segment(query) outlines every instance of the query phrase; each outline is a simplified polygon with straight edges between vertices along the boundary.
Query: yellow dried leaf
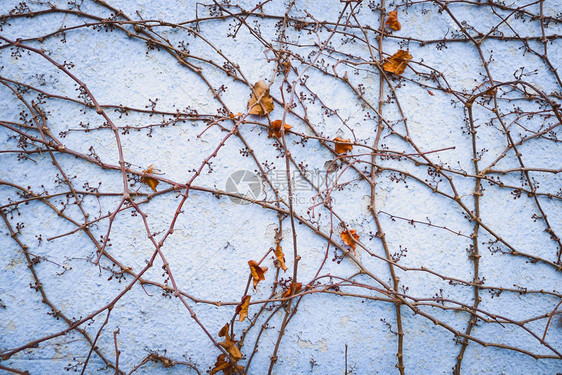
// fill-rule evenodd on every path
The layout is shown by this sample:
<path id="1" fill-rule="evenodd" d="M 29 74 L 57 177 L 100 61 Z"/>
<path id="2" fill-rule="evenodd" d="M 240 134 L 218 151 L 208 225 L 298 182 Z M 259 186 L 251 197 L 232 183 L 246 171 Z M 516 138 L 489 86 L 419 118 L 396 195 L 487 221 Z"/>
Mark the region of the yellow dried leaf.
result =
<path id="1" fill-rule="evenodd" d="M 253 115 L 264 116 L 269 113 L 274 109 L 274 103 L 272 98 L 269 93 L 269 87 L 265 81 L 261 80 L 254 85 L 252 95 L 247 105 L 249 113 Z"/>
<path id="2" fill-rule="evenodd" d="M 251 297 L 252 296 L 246 295 L 242 297 L 242 299 L 241 303 L 237 305 L 236 309 L 236 313 L 239 314 L 239 321 L 243 321 L 247 316 L 248 314 L 248 310 Z"/>
<path id="3" fill-rule="evenodd" d="M 384 62 L 383 66 L 383 70 L 387 72 L 392 73 L 396 75 L 399 75 L 403 73 L 408 65 L 409 61 L 412 59 L 412 55 L 410 55 L 408 51 L 398 50 L 397 52 Z"/>
<path id="4" fill-rule="evenodd" d="M 275 250 L 275 256 L 277 260 L 277 265 L 280 269 L 281 267 L 283 271 L 286 271 L 287 270 L 287 266 L 285 264 L 285 259 L 284 254 L 280 245 L 278 245 Z"/>
<path id="5" fill-rule="evenodd" d="M 390 28 L 397 31 L 401 29 L 401 25 L 399 21 L 398 22 L 397 11 L 395 10 L 388 13 L 388 18 L 386 22 L 384 23 Z"/>
<path id="6" fill-rule="evenodd" d="M 353 149 L 353 147 L 350 143 L 350 139 L 345 139 L 338 137 L 334 138 L 335 144 L 335 151 L 340 154 L 344 154 Z"/>
<path id="7" fill-rule="evenodd" d="M 142 171 L 141 182 L 146 184 L 155 192 L 157 191 L 156 188 L 159 183 L 157 179 L 147 176 L 147 174 L 152 174 L 153 172 L 153 165 L 150 165 L 148 169 Z"/>

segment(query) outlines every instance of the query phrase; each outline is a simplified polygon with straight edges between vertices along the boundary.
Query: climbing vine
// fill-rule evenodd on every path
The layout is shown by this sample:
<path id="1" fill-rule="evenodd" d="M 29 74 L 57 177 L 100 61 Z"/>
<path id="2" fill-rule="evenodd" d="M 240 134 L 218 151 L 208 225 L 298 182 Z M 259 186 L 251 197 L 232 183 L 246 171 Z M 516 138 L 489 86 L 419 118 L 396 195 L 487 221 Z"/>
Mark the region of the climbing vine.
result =
<path id="1" fill-rule="evenodd" d="M 531 366 L 541 373 L 553 373 L 562 359 L 560 278 L 562 249 L 561 82 L 557 66 L 562 59 L 562 17 L 554 2 L 451 1 L 281 0 L 175 2 L 166 5 L 104 0 L 38 1 L 0 3 L 0 204 L 2 253 L 0 260 L 0 369 L 12 373 L 158 373 L 176 370 L 196 374 L 391 373 L 484 373 L 488 366 L 478 358 L 492 358 L 500 374 Z"/>

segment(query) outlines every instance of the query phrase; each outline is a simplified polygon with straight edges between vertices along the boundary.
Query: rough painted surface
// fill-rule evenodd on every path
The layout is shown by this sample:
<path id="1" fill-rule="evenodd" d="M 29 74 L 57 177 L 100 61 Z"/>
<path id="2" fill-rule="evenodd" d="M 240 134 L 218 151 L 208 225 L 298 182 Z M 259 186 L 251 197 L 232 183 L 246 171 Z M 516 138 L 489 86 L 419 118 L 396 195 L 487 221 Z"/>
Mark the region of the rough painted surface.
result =
<path id="1" fill-rule="evenodd" d="M 486 75 L 475 47 L 465 41 L 422 45 L 389 37 L 384 40 L 385 54 L 406 47 L 414 57 L 402 80 L 392 79 L 411 137 L 423 152 L 446 149 L 429 155 L 431 162 L 456 171 L 448 173 L 457 191 L 427 167 L 416 165 L 422 158 L 377 159 L 384 168 L 377 179 L 375 203 L 391 254 L 406 250 L 397 271 L 403 295 L 434 301 L 437 307 L 419 307 L 458 332 L 465 332 L 471 314 L 441 308 L 439 297 L 473 306 L 474 287 L 438 277 L 426 270 L 471 283 L 475 265 L 468 255 L 474 225 L 459 202 L 473 211 L 475 178 L 463 176 L 475 173 L 466 108 L 450 94 L 435 88 L 427 76 L 436 68 L 454 92 L 468 95 L 480 92 Z M 68 188 L 47 152 L 29 154 L 29 160 L 18 160 L 18 152 L 0 154 L 0 203 L 14 229 L 21 222 L 18 238 L 40 262 L 33 266 L 50 301 L 69 318 L 79 320 L 107 304 L 133 280 L 104 257 L 96 267 L 96 247 L 89 237 L 39 199 L 15 207 L 9 203 L 26 198 L 7 181 L 41 194 L 48 190 L 49 202 L 82 225 L 85 216 L 67 197 Z M 276 212 L 253 204 L 237 204 L 228 197 L 192 190 L 163 249 L 179 289 L 200 302 L 186 300 L 215 340 L 223 324 L 229 322 L 249 280 L 248 259 L 260 260 L 274 244 L 279 224 Z M 109 32 L 102 28 L 80 28 L 27 44 L 44 49 L 54 61 L 74 64 L 69 71 L 86 84 L 99 103 L 147 109 L 157 97 L 156 110 L 216 116 L 220 106 L 205 81 L 166 52 L 118 30 Z M 344 374 L 347 345 L 347 374 L 396 374 L 397 323 L 394 304 L 364 297 L 387 297 L 380 284 L 363 274 L 352 279 L 370 288 L 341 285 L 340 292 L 363 294 L 364 298 L 312 292 L 303 298 L 282 339 L 274 374 Z M 517 250 L 546 260 L 551 264 L 508 254 L 509 249 L 484 229 L 480 229 L 479 279 L 485 286 L 549 292 L 553 294 L 480 290 L 480 311 L 519 321 L 558 311 L 560 274 L 556 267 L 558 245 L 547 232 L 531 196 L 484 181 L 479 213 L 484 224 Z M 176 297 L 156 286 L 135 286 L 116 304 L 96 344 L 109 361 L 115 362 L 114 331 L 120 352 L 119 367 L 128 374 L 152 352 L 195 364 L 202 374 L 212 367 L 219 352 Z M 348 278 L 365 268 L 384 283 L 393 284 L 371 212 L 369 185 L 349 168 L 338 177 L 342 188 L 330 191 L 337 219 L 321 206 L 311 208 L 316 193 L 293 168 L 295 211 L 341 245 L 342 220 L 361 235 L 355 262 L 345 255 L 341 261 L 332 260 L 340 251 L 297 219 L 296 235 L 300 259 L 298 277 L 309 289 L 326 252 L 329 256 L 320 274 Z M 346 77 L 376 109 L 380 76 L 365 44 L 336 35 L 329 46 L 362 59 L 325 52 L 329 75 L 309 68 L 305 84 L 318 95 L 316 99 L 301 85 L 307 112 L 300 105 L 294 110 L 327 139 L 341 137 L 371 147 L 376 137 L 377 117 L 339 77 Z M 195 119 L 146 128 L 174 118 L 151 113 L 121 113 L 111 108 L 105 110 L 120 130 L 124 159 L 138 173 L 152 164 L 163 177 L 179 184 L 187 182 L 234 125 L 231 120 L 222 120 L 223 129 Z M 0 354 L 69 327 L 41 301 L 21 247 L 10 237 L 9 227 L 0 223 Z M 49 98 L 39 105 L 48 113 L 48 127 L 68 148 L 112 165 L 120 163 L 115 138 L 96 111 L 68 101 Z M 268 79 L 273 97 L 280 98 L 282 75 L 275 75 L 274 55 L 244 25 L 232 36 L 239 24 L 229 18 L 200 22 L 198 33 L 240 67 L 248 83 Z M 407 374 L 450 374 L 461 346 L 450 331 L 403 306 L 404 364 Z M 488 40 L 481 45 L 496 83 L 522 78 L 559 103 L 561 87 L 540 58 L 525 50 L 520 41 Z M 81 334 L 74 331 L 18 353 L 0 364 L 37 375 L 81 371 L 90 347 Z M 76 83 L 39 55 L 0 43 L 0 77 L 35 86 L 49 93 L 80 99 Z M 61 152 L 55 158 L 77 188 L 93 187 L 116 196 L 85 195 L 82 205 L 92 220 L 115 210 L 123 192 L 122 175 Z M 516 351 L 482 346 L 471 341 L 462 364 L 462 374 L 554 374 L 562 368 L 560 359 L 536 359 Z M 543 356 L 562 351 L 561 315 L 554 314 L 545 338 L 552 351 L 536 340 L 542 338 L 549 317 L 526 322 L 527 331 L 516 325 L 480 321 L 471 334 L 480 340 L 514 346 Z M 292 157 L 308 169 L 310 179 L 323 190 L 333 185 L 336 174 L 325 171 L 336 156 L 315 139 L 306 122 L 289 113 L 286 118 L 295 133 L 284 135 Z M 155 251 L 140 218 L 129 210 L 119 213 L 112 225 L 108 253 L 137 273 Z M 429 41 L 460 33 L 456 23 L 432 3 L 397 8 L 402 29 L 392 35 Z M 278 141 L 268 137 L 267 120 L 250 115 L 239 130 L 287 202 L 285 160 Z M 256 171 L 256 163 L 244 153 L 244 143 L 234 135 L 225 144 L 193 184 L 223 191 L 230 175 L 239 170 Z M 141 19 L 180 23 L 196 19 L 195 1 L 138 1 L 109 1 L 134 21 Z M 74 14 L 55 13 L 29 18 L 14 18 L 3 24 L 0 35 L 10 40 L 33 38 L 86 22 Z M 506 137 L 493 118 L 489 103 L 473 106 L 481 167 L 491 164 L 507 147 Z M 245 112 L 250 90 L 247 84 L 226 76 L 224 71 L 200 59 L 185 59 L 203 69 L 204 76 L 232 113 Z M 559 127 L 550 133 L 523 144 L 519 149 L 528 168 L 561 169 L 562 157 Z M 537 197 L 555 234 L 562 234 L 562 173 L 530 172 L 537 192 L 554 195 Z M 142 206 L 157 242 L 169 227 L 181 199 L 182 189 L 155 196 Z M 226 60 L 194 33 L 164 25 L 153 29 L 177 47 L 182 40 L 188 53 L 224 66 Z M 282 308 L 269 320 L 249 369 L 250 374 L 266 374 L 284 312 Z M 289 15 L 294 18 L 335 22 L 346 5 L 338 1 L 297 1 Z M 502 21 L 489 7 L 450 6 L 456 18 L 486 32 Z M 289 26 L 288 39 L 303 46 L 287 45 L 288 49 L 306 59 L 331 35 L 325 29 L 316 34 Z M 558 123 L 556 117 L 517 119 L 516 111 L 506 118 L 516 140 Z M 27 110 L 7 85 L 0 86 L 0 121 L 21 123 L 21 112 Z M 276 269 L 271 252 L 262 263 L 269 268 L 265 280 L 250 292 L 253 302 L 270 298 Z M 402 116 L 386 85 L 384 117 L 398 134 L 406 134 Z M 247 23 L 277 48 L 276 19 L 251 16 Z M 371 25 L 376 31 L 380 15 L 372 2 L 363 1 L 352 24 Z M 385 128 L 380 149 L 414 154 L 417 150 Z M 522 36 L 541 36 L 540 22 L 510 16 L 508 24 Z M 288 271 L 279 277 L 292 277 L 293 236 L 289 219 L 284 217 L 282 234 Z M 245 366 L 268 314 L 264 312 L 247 335 L 240 364 Z M 136 374 L 179 374 L 195 372 L 184 366 L 167 367 L 149 361 Z M 537 100 L 501 101 L 499 105 L 504 114 L 518 106 L 525 111 L 549 110 Z M 1 150 L 22 150 L 20 140 L 7 127 L 0 127 Z M 170 285 L 159 256 L 143 278 Z M 369 169 L 370 150 L 356 145 L 351 153 L 357 170 Z M 82 12 L 108 19 L 112 12 L 92 1 L 79 1 Z M 263 14 L 284 16 L 289 1 L 274 0 L 263 6 Z M 115 373 L 93 353 L 85 373 Z M 95 337 L 108 312 L 104 312 L 81 326 L 91 337 Z M 511 149 L 494 168 L 501 171 L 521 167 Z M 549 60 L 561 66 L 562 44 L 555 38 L 549 46 Z M 89 226 L 96 239 L 107 234 L 109 221 L 104 219 Z M 505 186 L 522 186 L 521 173 L 498 175 Z M 130 191 L 151 194 L 147 186 L 129 174 Z M 544 15 L 555 18 L 559 10 L 555 2 L 544 2 Z M 274 203 L 273 190 L 266 185 L 256 199 Z M 561 22 L 548 22 L 547 35 L 562 35 Z M 20 2 L 0 1 L 0 14 L 8 14 Z M 216 16 L 211 8 L 198 5 L 198 17 Z M 250 326 L 248 320 L 234 325 L 237 338 Z M 294 59 L 290 83 L 305 66 Z M 449 195 L 461 197 L 458 202 L 430 190 L 424 182 Z M 270 119 L 282 118 L 284 108 L 277 103 Z M 61 9 L 78 9 L 64 1 L 50 1 Z M 256 2 L 242 1 L 239 6 L 250 11 Z M 249 318 L 253 319 L 260 304 L 250 305 Z M 514 33 L 503 23 L 498 29 L 508 36 Z M 319 279 L 318 290 L 336 280 Z M 31 9 L 49 9 L 44 5 L 28 2 Z M 376 46 L 376 32 L 368 31 L 372 46 Z M 23 92 L 29 100 L 36 99 L 36 92 Z M 360 29 L 349 29 L 358 37 L 365 38 Z M 538 4 L 525 8 L 538 15 Z M 173 186 L 161 181 L 159 191 Z M 410 173 L 408 179 L 391 169 Z M 535 40 L 528 43 L 540 50 L 541 45 Z M 511 13 L 496 9 L 503 18 Z"/>

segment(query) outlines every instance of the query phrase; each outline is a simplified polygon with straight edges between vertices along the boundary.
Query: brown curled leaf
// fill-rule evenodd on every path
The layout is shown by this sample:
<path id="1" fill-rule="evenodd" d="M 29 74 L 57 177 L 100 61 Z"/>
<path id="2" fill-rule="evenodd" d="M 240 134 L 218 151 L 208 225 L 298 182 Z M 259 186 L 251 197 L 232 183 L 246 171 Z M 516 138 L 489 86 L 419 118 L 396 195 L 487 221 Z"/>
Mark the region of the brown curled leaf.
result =
<path id="1" fill-rule="evenodd" d="M 348 231 L 347 230 L 342 232 L 340 236 L 345 244 L 349 246 L 355 251 L 356 248 L 355 244 L 356 240 L 358 240 L 360 236 L 357 234 L 355 229 L 352 229 Z"/>
<path id="2" fill-rule="evenodd" d="M 280 245 L 278 245 L 275 250 L 275 256 L 277 260 L 277 267 L 281 268 L 284 272 L 285 271 L 287 270 L 287 266 L 285 264 L 285 259 L 284 254 Z"/>
<path id="3" fill-rule="evenodd" d="M 242 321 L 246 318 L 248 314 L 249 303 L 250 303 L 251 296 L 247 295 L 246 295 L 242 297 L 241 303 L 237 305 L 236 310 L 236 314 L 239 314 L 239 321 Z"/>
<path id="4" fill-rule="evenodd" d="M 233 361 L 236 362 L 241 359 L 242 355 L 240 351 L 236 345 L 235 346 L 235 341 L 223 341 L 225 342 L 220 342 L 219 345 L 223 347 L 229 354 Z"/>
<path id="5" fill-rule="evenodd" d="M 392 73 L 396 75 L 401 75 L 405 70 L 409 62 L 412 58 L 408 51 L 402 50 L 398 50 L 397 52 L 384 62 L 383 66 L 383 70 L 387 72 Z"/>
<path id="6" fill-rule="evenodd" d="M 334 140 L 335 144 L 335 151 L 340 154 L 342 154 L 347 153 L 347 152 L 352 150 L 353 148 L 349 139 L 345 139 L 338 137 L 337 136 Z"/>
<path id="7" fill-rule="evenodd" d="M 230 337 L 228 332 L 229 330 L 229 323 L 228 323 L 224 325 L 219 332 L 219 337 L 226 337 L 226 340 L 230 341 Z"/>
<path id="8" fill-rule="evenodd" d="M 222 371 L 224 375 L 229 375 L 241 373 L 244 369 L 244 367 L 228 361 L 226 354 L 220 354 L 218 357 L 213 369 L 211 370 L 210 375 L 216 374 L 217 372 Z"/>
<path id="9" fill-rule="evenodd" d="M 254 85 L 252 94 L 247 106 L 249 113 L 253 115 L 264 116 L 269 113 L 274 109 L 274 103 L 272 98 L 269 93 L 269 87 L 265 81 L 261 80 Z"/>
<path id="10" fill-rule="evenodd" d="M 399 21 L 398 22 L 397 11 L 395 10 L 388 13 L 388 18 L 384 25 L 386 25 L 390 28 L 396 31 L 400 30 L 401 29 L 401 25 Z"/>
<path id="11" fill-rule="evenodd" d="M 280 120 L 276 120 L 271 123 L 271 124 L 268 136 L 268 138 L 272 137 L 274 135 L 279 138 L 281 137 L 281 129 L 282 121 Z M 285 122 L 284 127 L 285 133 L 290 130 L 293 127 Z"/>
<path id="12" fill-rule="evenodd" d="M 172 360 L 156 353 L 152 353 L 148 355 L 147 359 L 148 359 L 155 363 L 161 363 L 164 368 L 169 368 L 175 366 L 175 362 Z"/>
<path id="13" fill-rule="evenodd" d="M 296 283 L 292 282 L 290 285 L 290 286 L 285 292 L 283 295 L 284 299 L 285 298 L 289 297 L 299 292 L 302 288 L 302 283 Z"/>
<path id="14" fill-rule="evenodd" d="M 142 171 L 141 182 L 147 185 L 155 192 L 157 191 L 156 188 L 159 183 L 160 182 L 156 179 L 148 176 L 146 175 L 154 173 L 153 172 L 153 165 L 150 165 L 148 169 Z"/>
<path id="15" fill-rule="evenodd" d="M 265 280 L 265 276 L 264 275 L 268 268 L 266 267 L 260 267 L 255 261 L 251 260 L 247 263 L 250 267 L 251 274 L 253 279 L 253 283 L 254 289 L 260 281 Z"/>
<path id="16" fill-rule="evenodd" d="M 291 62 L 288 60 L 286 60 L 282 62 L 282 64 L 284 71 L 285 74 L 289 73 L 292 65 L 291 66 Z"/>
<path id="17" fill-rule="evenodd" d="M 229 354 L 232 360 L 236 362 L 241 359 L 242 355 L 240 351 L 236 345 L 236 341 L 231 338 L 228 332 L 229 330 L 229 322 L 219 331 L 219 337 L 225 337 L 225 340 L 218 344 L 223 347 Z"/>
<path id="18" fill-rule="evenodd" d="M 218 372 L 222 370 L 224 374 L 228 374 L 227 370 L 231 367 L 231 363 L 226 360 L 226 355 L 221 353 L 218 357 L 213 369 L 211 370 L 210 375 L 216 374 Z"/>

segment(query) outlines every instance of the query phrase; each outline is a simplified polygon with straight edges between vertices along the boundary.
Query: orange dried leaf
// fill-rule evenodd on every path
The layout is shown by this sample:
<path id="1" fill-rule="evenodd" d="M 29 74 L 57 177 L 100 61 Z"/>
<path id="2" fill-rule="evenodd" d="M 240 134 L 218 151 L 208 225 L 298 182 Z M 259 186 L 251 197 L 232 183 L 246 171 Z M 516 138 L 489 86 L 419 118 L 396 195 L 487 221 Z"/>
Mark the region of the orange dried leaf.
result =
<path id="1" fill-rule="evenodd" d="M 213 369 L 211 370 L 210 375 L 216 374 L 217 372 L 222 371 L 224 375 L 229 375 L 241 373 L 245 368 L 232 362 L 227 361 L 227 358 L 225 354 L 220 354 L 218 357 Z"/>
<path id="2" fill-rule="evenodd" d="M 354 229 L 350 229 L 352 230 L 342 232 L 340 236 L 345 244 L 352 247 L 353 250 L 357 249 L 356 248 L 355 244 L 356 240 L 358 240 L 360 236 L 356 234 L 356 230 Z"/>
<path id="3" fill-rule="evenodd" d="M 390 12 L 389 12 L 387 21 L 384 23 L 390 28 L 397 31 L 401 29 L 401 25 L 399 21 L 398 22 L 397 11 L 395 10 Z"/>
<path id="4" fill-rule="evenodd" d="M 157 191 L 156 188 L 159 183 L 157 179 L 147 176 L 147 174 L 152 174 L 153 172 L 153 165 L 150 165 L 148 169 L 142 171 L 141 182 L 146 184 L 155 192 Z"/>
<path id="5" fill-rule="evenodd" d="M 285 259 L 284 254 L 280 245 L 278 245 L 275 250 L 275 256 L 277 260 L 277 266 L 285 271 L 287 270 L 287 266 L 285 264 Z"/>
<path id="6" fill-rule="evenodd" d="M 392 73 L 396 75 L 399 75 L 403 73 L 408 65 L 409 61 L 412 59 L 412 55 L 410 55 L 408 51 L 398 50 L 397 52 L 384 62 L 383 66 L 383 70 L 387 72 Z"/>
<path id="7" fill-rule="evenodd" d="M 231 358 L 236 362 L 241 359 L 242 355 L 240 351 L 233 341 L 229 341 L 231 342 L 223 342 L 219 343 L 230 355 Z"/>
<path id="8" fill-rule="evenodd" d="M 242 355 L 240 351 L 237 346 L 236 346 L 234 341 L 223 341 L 225 342 L 220 342 L 219 345 L 223 347 L 229 354 L 233 361 L 237 362 L 237 361 L 241 359 Z"/>
<path id="9" fill-rule="evenodd" d="M 229 323 L 228 323 L 224 325 L 219 332 L 219 337 L 226 337 L 226 340 L 230 341 L 230 337 L 228 332 L 229 330 Z"/>
<path id="10" fill-rule="evenodd" d="M 230 355 L 231 359 L 235 362 L 241 359 L 242 355 L 240 351 L 236 345 L 236 341 L 232 340 L 228 332 L 229 330 L 229 325 L 228 323 L 219 331 L 219 337 L 225 337 L 225 341 L 219 343 L 219 345 L 223 347 Z"/>
<path id="11" fill-rule="evenodd" d="M 334 140 L 335 144 L 335 151 L 340 154 L 344 154 L 353 149 L 353 147 L 350 143 L 350 139 L 345 139 L 338 137 L 337 136 Z"/>
<path id="12" fill-rule="evenodd" d="M 232 119 L 233 119 L 237 117 L 239 117 L 243 114 L 239 112 L 240 113 L 234 114 L 232 113 L 228 116 Z"/>
<path id="13" fill-rule="evenodd" d="M 497 89 L 498 88 L 495 87 L 487 89 L 484 93 L 484 95 L 489 96 L 493 96 L 496 92 L 497 94 Z"/>
<path id="14" fill-rule="evenodd" d="M 299 292 L 302 288 L 302 283 L 291 283 L 290 287 L 287 289 L 283 295 L 284 299 L 285 298 L 289 297 Z"/>
<path id="15" fill-rule="evenodd" d="M 246 318 L 248 314 L 249 303 L 250 303 L 251 296 L 247 295 L 246 295 L 242 297 L 241 303 L 237 305 L 236 310 L 236 314 L 239 314 L 239 321 L 242 321 Z"/>
<path id="16" fill-rule="evenodd" d="M 210 375 L 216 374 L 218 372 L 222 370 L 224 374 L 228 374 L 227 370 L 231 367 L 231 363 L 227 361 L 226 360 L 226 355 L 221 353 L 218 357 L 213 369 L 211 370 Z"/>
<path id="17" fill-rule="evenodd" d="M 260 267 L 255 261 L 251 260 L 248 263 L 250 267 L 251 273 L 253 279 L 253 283 L 254 289 L 260 281 L 265 280 L 265 276 L 264 275 L 267 270 L 267 267 Z"/>
<path id="18" fill-rule="evenodd" d="M 268 136 L 269 138 L 273 136 L 274 135 L 279 138 L 281 137 L 281 129 L 282 121 L 280 120 L 276 120 L 271 123 L 271 124 Z M 290 130 L 292 126 L 285 123 L 284 126 L 285 133 Z"/>
<path id="19" fill-rule="evenodd" d="M 249 113 L 253 115 L 264 116 L 269 113 L 274 109 L 274 103 L 272 98 L 269 93 L 269 87 L 265 81 L 261 80 L 254 85 L 252 94 L 247 106 Z"/>
<path id="20" fill-rule="evenodd" d="M 292 65 L 291 66 L 291 62 L 288 60 L 283 61 L 282 63 L 284 70 L 285 74 L 289 73 L 290 70 Z"/>

